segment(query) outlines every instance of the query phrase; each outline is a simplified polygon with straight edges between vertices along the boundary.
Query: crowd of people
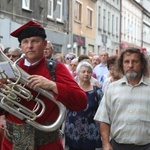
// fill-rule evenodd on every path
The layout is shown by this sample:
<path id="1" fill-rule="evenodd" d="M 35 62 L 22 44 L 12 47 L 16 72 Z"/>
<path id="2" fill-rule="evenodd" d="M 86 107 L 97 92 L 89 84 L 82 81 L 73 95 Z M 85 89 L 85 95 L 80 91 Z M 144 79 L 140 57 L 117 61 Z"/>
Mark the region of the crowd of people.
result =
<path id="1" fill-rule="evenodd" d="M 60 53 L 53 54 L 55 50 L 51 42 L 46 40 L 46 34 L 44 29 L 41 25 L 31 19 L 30 21 L 20 27 L 11 33 L 11 36 L 16 37 L 20 43 L 18 48 L 9 47 L 5 48 L 1 46 L 1 49 L 10 60 L 14 62 L 24 53 L 26 58 L 22 58 L 18 63 L 19 66 L 29 74 L 27 85 L 30 85 L 31 92 L 34 96 L 36 88 L 41 88 L 47 91 L 51 91 L 55 99 L 64 105 L 67 109 L 66 116 L 62 125 L 62 127 L 52 132 L 46 132 L 38 130 L 5 110 L 1 109 L 0 123 L 1 135 L 1 150 L 15 150 L 19 149 L 40 150 L 54 149 L 55 150 L 110 150 L 150 150 L 150 128 L 150 112 L 149 114 L 150 99 L 149 94 L 150 90 L 149 86 L 150 82 L 149 77 L 149 64 L 147 56 L 136 48 L 129 48 L 121 52 L 119 56 L 115 55 L 110 56 L 106 51 L 101 51 L 100 54 L 82 54 L 78 57 L 73 53 L 69 53 L 64 56 Z M 52 123 L 58 117 L 59 111 L 57 106 L 46 98 L 41 96 L 42 100 L 46 103 L 46 109 L 42 118 L 37 119 L 37 123 Z M 46 59 L 51 59 L 56 60 L 57 64 L 55 70 L 56 81 L 53 81 L 46 66 Z M 29 103 L 22 100 L 18 103 L 20 103 L 28 108 L 34 107 L 34 103 Z M 39 139 L 36 137 L 41 135 L 46 134 Z M 60 130 L 64 134 L 59 134 L 58 130 Z M 14 134 L 15 132 L 19 134 Z"/>

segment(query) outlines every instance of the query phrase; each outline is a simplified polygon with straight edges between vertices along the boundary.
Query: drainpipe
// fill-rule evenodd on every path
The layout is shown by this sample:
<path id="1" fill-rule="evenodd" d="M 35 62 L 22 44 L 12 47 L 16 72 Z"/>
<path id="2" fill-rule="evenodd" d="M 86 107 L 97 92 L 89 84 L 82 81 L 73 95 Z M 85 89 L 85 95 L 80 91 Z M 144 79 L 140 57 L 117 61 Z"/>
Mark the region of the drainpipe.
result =
<path id="1" fill-rule="evenodd" d="M 72 46 L 73 40 L 73 22 L 74 18 L 73 20 L 74 13 L 74 10 L 71 9 L 74 9 L 74 0 L 68 0 L 69 7 L 68 10 L 69 20 L 68 21 L 69 25 L 68 30 L 69 30 L 68 34 L 69 34 L 68 44 L 71 44 Z"/>
<path id="2" fill-rule="evenodd" d="M 119 44 L 120 42 L 119 47 L 120 53 L 121 51 L 121 40 L 122 42 L 121 37 L 122 25 L 122 0 L 120 0 L 120 32 L 119 36 L 120 34 L 119 40 Z"/>

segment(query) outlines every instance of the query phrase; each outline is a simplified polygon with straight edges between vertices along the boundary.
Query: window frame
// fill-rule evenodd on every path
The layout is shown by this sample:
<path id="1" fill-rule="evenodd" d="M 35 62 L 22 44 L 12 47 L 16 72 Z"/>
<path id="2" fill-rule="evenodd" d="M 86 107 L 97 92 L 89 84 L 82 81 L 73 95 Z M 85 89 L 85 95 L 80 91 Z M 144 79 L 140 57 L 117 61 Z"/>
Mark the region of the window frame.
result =
<path id="1" fill-rule="evenodd" d="M 101 6 L 98 6 L 98 29 L 101 29 Z"/>
<path id="2" fill-rule="evenodd" d="M 93 9 L 88 6 L 87 7 L 87 26 L 91 28 L 92 28 L 93 24 Z"/>
<path id="3" fill-rule="evenodd" d="M 30 10 L 30 4 L 31 6 L 30 1 L 30 0 L 22 0 L 22 9 Z M 26 2 L 27 2 L 27 3 L 26 4 Z"/>
<path id="4" fill-rule="evenodd" d="M 83 22 L 82 21 L 82 11 L 83 3 L 77 0 L 76 0 L 75 4 L 75 8 L 74 12 L 75 10 L 74 15 L 74 20 L 79 23 Z M 77 6 L 79 7 L 76 7 Z"/>
<path id="5" fill-rule="evenodd" d="M 103 12 L 103 31 L 106 31 L 106 9 L 104 7 Z"/>
<path id="6" fill-rule="evenodd" d="M 47 18 L 49 18 L 49 19 L 53 19 L 53 6 L 54 6 L 54 1 L 53 0 L 48 0 L 48 12 L 47 12 Z M 51 3 L 51 6 L 50 3 Z M 52 7 L 50 8 L 50 7 Z M 49 10 L 49 9 L 51 9 Z M 49 13 L 50 12 L 50 13 Z"/>
<path id="7" fill-rule="evenodd" d="M 58 18 L 57 16 L 56 20 L 60 22 L 62 22 L 62 18 L 63 8 L 63 0 L 58 0 L 60 1 L 57 0 L 57 7 L 60 11 L 58 12 L 60 12 L 59 15 L 61 17 Z M 60 8 L 61 9 L 59 9 L 59 8 Z"/>
<path id="8" fill-rule="evenodd" d="M 108 11 L 108 31 L 109 35 L 111 31 L 111 25 L 110 27 L 111 23 L 111 13 L 112 12 Z"/>

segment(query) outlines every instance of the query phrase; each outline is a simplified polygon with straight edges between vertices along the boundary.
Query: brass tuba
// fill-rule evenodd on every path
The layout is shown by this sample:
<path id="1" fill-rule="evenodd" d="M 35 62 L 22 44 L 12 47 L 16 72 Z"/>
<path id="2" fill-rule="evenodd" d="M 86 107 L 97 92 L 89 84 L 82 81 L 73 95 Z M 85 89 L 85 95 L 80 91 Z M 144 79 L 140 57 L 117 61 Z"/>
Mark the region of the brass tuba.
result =
<path id="1" fill-rule="evenodd" d="M 61 103 L 55 100 L 51 92 L 49 92 L 40 88 L 36 88 L 37 95 L 33 96 L 31 92 L 26 88 L 30 88 L 30 86 L 26 84 L 27 82 L 27 78 L 29 75 L 22 69 L 17 65 L 17 63 L 22 57 L 19 58 L 16 62 L 12 62 L 1 50 L 0 52 L 0 78 L 1 82 L 0 93 L 0 107 L 10 113 L 34 127 L 40 130 L 47 132 L 56 131 L 54 130 L 59 129 L 63 122 L 65 118 L 66 114 L 66 107 Z M 39 95 L 42 95 L 55 103 L 59 108 L 59 115 L 57 119 L 53 123 L 49 125 L 45 125 L 37 123 L 35 120 L 43 115 L 45 108 L 46 107 L 44 103 L 39 97 Z M 35 101 L 35 105 L 33 109 L 31 110 L 27 108 L 19 103 L 20 99 L 21 99 L 25 100 L 29 102 L 33 99 Z M 12 75 L 12 78 L 9 78 L 9 75 Z M 7 72 L 6 70 L 7 67 Z M 8 74 L 6 73 L 9 72 Z M 7 84 L 2 84 L 5 83 Z"/>

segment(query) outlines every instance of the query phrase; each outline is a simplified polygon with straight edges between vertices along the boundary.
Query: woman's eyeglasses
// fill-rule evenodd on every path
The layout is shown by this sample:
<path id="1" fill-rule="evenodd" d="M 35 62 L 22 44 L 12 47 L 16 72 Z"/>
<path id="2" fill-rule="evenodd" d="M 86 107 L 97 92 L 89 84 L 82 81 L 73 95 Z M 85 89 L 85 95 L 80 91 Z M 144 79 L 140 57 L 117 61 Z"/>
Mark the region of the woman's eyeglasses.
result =
<path id="1" fill-rule="evenodd" d="M 9 55 L 8 53 L 7 57 L 10 57 L 15 58 L 19 56 L 17 55 Z"/>
<path id="2" fill-rule="evenodd" d="M 69 60 L 73 60 L 75 58 L 73 57 L 68 57 L 65 59 Z"/>

